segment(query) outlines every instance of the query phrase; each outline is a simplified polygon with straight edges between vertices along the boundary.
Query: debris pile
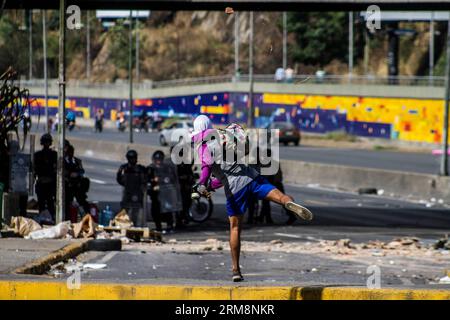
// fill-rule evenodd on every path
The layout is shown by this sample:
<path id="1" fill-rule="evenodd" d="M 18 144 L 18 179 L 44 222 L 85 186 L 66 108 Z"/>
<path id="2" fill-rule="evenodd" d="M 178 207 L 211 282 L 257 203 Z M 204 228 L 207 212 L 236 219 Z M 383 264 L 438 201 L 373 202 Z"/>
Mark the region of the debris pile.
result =
<path id="1" fill-rule="evenodd" d="M 7 231 L 12 236 L 35 240 L 40 239 L 61 239 L 82 238 L 86 239 L 90 238 L 99 239 L 119 239 L 125 244 L 132 242 L 149 241 L 162 241 L 162 236 L 160 232 L 153 231 L 148 228 L 139 228 L 133 227 L 133 223 L 125 210 L 121 210 L 110 223 L 110 226 L 105 227 L 97 224 L 94 219 L 90 214 L 85 214 L 80 222 L 74 223 L 67 221 L 62 222 L 56 225 L 49 225 L 46 212 L 36 215 L 33 219 L 21 216 L 11 218 L 11 222 L 1 234 L 7 234 Z"/>

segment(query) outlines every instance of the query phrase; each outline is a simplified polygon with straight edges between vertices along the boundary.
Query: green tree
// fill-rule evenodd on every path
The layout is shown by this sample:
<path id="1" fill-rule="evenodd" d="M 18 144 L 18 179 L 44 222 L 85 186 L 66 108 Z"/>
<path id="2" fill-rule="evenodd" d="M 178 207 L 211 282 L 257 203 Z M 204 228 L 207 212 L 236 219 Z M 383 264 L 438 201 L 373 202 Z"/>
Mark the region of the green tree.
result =
<path id="1" fill-rule="evenodd" d="M 15 21 L 11 14 L 5 14 L 5 12 L 0 20 L 0 70 L 6 70 L 10 65 L 20 74 L 26 74 L 28 67 L 28 41 L 27 32 L 19 29 L 20 21 Z"/>
<path id="2" fill-rule="evenodd" d="M 345 61 L 347 60 L 348 52 L 348 13 L 344 12 L 297 12 L 288 14 L 288 31 L 294 33 L 296 41 L 292 49 L 294 61 L 306 64 L 318 65 L 322 67 L 334 59 Z"/>

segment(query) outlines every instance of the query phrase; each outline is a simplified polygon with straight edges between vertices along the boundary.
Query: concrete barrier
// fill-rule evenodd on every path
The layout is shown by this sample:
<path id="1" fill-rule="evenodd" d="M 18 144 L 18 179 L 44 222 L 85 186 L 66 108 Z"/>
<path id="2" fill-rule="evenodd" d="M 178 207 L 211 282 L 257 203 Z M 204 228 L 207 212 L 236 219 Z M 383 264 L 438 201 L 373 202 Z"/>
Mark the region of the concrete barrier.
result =
<path id="1" fill-rule="evenodd" d="M 285 183 L 304 185 L 309 184 L 318 184 L 322 186 L 346 190 L 355 191 L 359 188 L 372 188 L 383 189 L 385 195 L 399 196 L 414 199 L 428 199 L 432 197 L 445 199 L 450 197 L 450 178 L 433 175 L 404 172 L 326 164 L 289 160 L 280 160 Z M 166 154 L 170 151 L 167 147 L 111 142 L 96 140 L 88 140 L 76 138 L 69 139 L 74 145 L 79 156 L 92 157 L 107 160 L 125 162 L 125 153 L 132 148 L 137 151 L 142 162 L 149 162 L 152 153 L 157 150 L 163 150 Z"/>
<path id="2" fill-rule="evenodd" d="M 444 199 L 450 197 L 450 178 L 433 175 L 365 168 L 353 167 L 288 160 L 281 160 L 281 165 L 285 182 L 296 184 L 319 184 L 323 186 L 355 191 L 359 188 L 375 188 L 384 190 L 384 194 L 398 196 L 407 197 L 413 199 L 428 199 L 432 197 Z"/>

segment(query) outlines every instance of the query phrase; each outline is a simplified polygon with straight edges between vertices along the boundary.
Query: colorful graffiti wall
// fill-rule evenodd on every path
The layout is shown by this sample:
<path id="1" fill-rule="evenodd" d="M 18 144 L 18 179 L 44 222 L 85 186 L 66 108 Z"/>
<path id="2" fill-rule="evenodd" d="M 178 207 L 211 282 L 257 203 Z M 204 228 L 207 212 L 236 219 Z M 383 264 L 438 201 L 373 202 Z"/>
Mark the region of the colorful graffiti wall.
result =
<path id="1" fill-rule="evenodd" d="M 436 143 L 441 142 L 444 100 L 409 99 L 403 98 L 383 98 L 348 96 L 305 95 L 289 94 L 255 93 L 254 97 L 255 113 L 255 125 L 259 127 L 267 126 L 271 121 L 284 120 L 293 122 L 302 130 L 306 132 L 326 133 L 331 131 L 342 130 L 355 135 L 369 137 Z M 215 124 L 225 124 L 231 121 L 240 122 L 246 122 L 249 102 L 247 93 L 219 92 L 206 94 L 134 100 L 135 113 L 139 113 L 143 110 L 149 112 L 158 111 L 163 117 L 170 114 L 179 115 L 190 115 L 195 116 L 201 113 L 207 114 Z M 106 119 L 116 120 L 117 112 L 129 110 L 128 100 L 115 99 L 85 98 L 67 97 L 66 108 L 75 111 L 80 117 L 89 118 L 93 117 L 97 109 L 104 109 Z M 32 113 L 42 115 L 45 102 L 42 96 L 35 96 Z M 50 115 L 54 115 L 57 111 L 58 102 L 56 97 L 50 97 L 49 102 Z"/>
<path id="2" fill-rule="evenodd" d="M 228 99 L 229 93 L 209 93 L 211 94 L 193 95 L 162 98 L 144 99 L 134 99 L 134 114 L 139 115 L 142 111 L 149 112 L 158 111 L 161 116 L 166 117 L 170 114 L 181 116 L 195 116 L 201 113 L 205 113 L 209 115 L 213 123 L 218 124 L 227 123 L 229 112 Z M 129 105 L 128 100 L 124 99 L 83 98 L 77 97 L 68 97 L 66 100 L 66 109 L 74 111 L 78 117 L 88 119 L 94 117 L 95 113 L 98 109 L 102 109 L 106 119 L 116 120 L 118 112 L 124 111 L 129 113 Z M 44 115 L 45 100 L 43 96 L 33 96 L 31 115 Z M 50 97 L 48 101 L 50 115 L 55 116 L 58 110 L 58 101 L 57 97 Z"/>

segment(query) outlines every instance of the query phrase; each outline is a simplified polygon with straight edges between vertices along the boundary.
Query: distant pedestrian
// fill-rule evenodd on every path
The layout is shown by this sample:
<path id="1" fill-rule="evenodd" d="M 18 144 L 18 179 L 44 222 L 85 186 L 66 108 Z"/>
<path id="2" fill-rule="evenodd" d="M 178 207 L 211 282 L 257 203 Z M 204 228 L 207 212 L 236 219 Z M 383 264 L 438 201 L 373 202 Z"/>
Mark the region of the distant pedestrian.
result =
<path id="1" fill-rule="evenodd" d="M 283 82 L 285 78 L 285 70 L 282 68 L 280 67 L 276 69 L 275 76 L 275 81 L 278 82 Z"/>
<path id="2" fill-rule="evenodd" d="M 103 129 L 104 114 L 103 109 L 99 109 L 101 108 L 97 109 L 95 116 L 95 132 L 99 132 L 101 133 Z"/>
<path id="3" fill-rule="evenodd" d="M 287 83 L 293 83 L 294 70 L 290 67 L 288 67 L 285 71 L 285 78 Z"/>

